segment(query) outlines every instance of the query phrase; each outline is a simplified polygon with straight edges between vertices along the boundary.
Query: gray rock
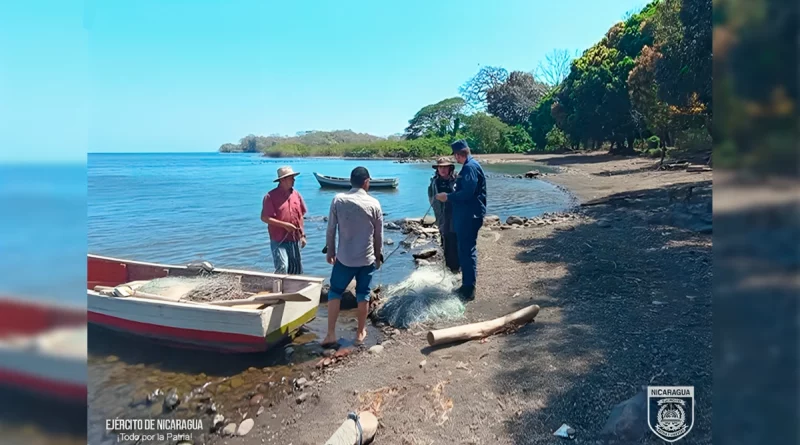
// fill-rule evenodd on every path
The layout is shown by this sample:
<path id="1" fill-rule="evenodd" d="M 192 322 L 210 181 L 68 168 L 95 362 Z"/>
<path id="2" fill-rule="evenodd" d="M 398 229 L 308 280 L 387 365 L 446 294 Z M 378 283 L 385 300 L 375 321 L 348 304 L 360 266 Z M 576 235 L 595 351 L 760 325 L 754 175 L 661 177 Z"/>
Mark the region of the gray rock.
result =
<path id="1" fill-rule="evenodd" d="M 434 216 L 430 215 L 426 215 L 422 220 L 421 222 L 423 226 L 430 226 L 434 225 L 436 221 Z"/>
<path id="2" fill-rule="evenodd" d="M 400 230 L 401 228 L 401 226 L 394 222 L 389 222 L 385 224 L 385 228 L 388 230 Z"/>
<path id="3" fill-rule="evenodd" d="M 180 399 L 177 392 L 177 389 L 171 388 L 167 394 L 164 401 L 163 406 L 165 410 L 170 411 L 174 410 L 180 403 Z"/>
<path id="4" fill-rule="evenodd" d="M 637 442 L 642 439 L 648 430 L 647 421 L 647 393 L 643 390 L 629 399 L 620 403 L 613 408 L 607 421 L 604 427 L 600 433 L 600 438 L 615 439 L 624 443 L 632 443 Z"/>
<path id="5" fill-rule="evenodd" d="M 257 412 L 256 416 L 260 416 L 265 410 L 263 406 L 261 408 L 260 406 Z"/>
<path id="6" fill-rule="evenodd" d="M 525 219 L 521 217 L 517 216 L 509 216 L 506 221 L 506 224 L 511 225 L 522 225 L 525 223 Z"/>
<path id="7" fill-rule="evenodd" d="M 507 230 L 513 228 L 510 225 L 504 224 L 500 226 L 502 230 Z"/>
<path id="8" fill-rule="evenodd" d="M 500 222 L 500 217 L 496 215 L 487 215 L 484 217 L 483 224 L 485 226 L 492 225 L 501 223 Z"/>
<path id="9" fill-rule="evenodd" d="M 330 357 L 331 357 L 335 354 L 336 350 L 334 349 L 327 349 L 323 351 L 322 355 L 327 358 Z"/>
<path id="10" fill-rule="evenodd" d="M 250 399 L 249 404 L 252 406 L 259 406 L 263 399 L 263 395 L 259 394 L 256 394 Z"/>
<path id="11" fill-rule="evenodd" d="M 239 426 L 237 430 L 237 435 L 240 436 L 244 436 L 248 434 L 252 429 L 254 425 L 254 420 L 249 418 L 243 421 Z"/>
<path id="12" fill-rule="evenodd" d="M 236 435 L 237 427 L 236 423 L 230 423 L 226 425 L 222 431 L 222 434 L 228 436 L 232 436 Z"/>
<path id="13" fill-rule="evenodd" d="M 436 255 L 438 251 L 436 248 L 429 248 L 413 254 L 412 256 L 416 259 L 427 259 L 432 257 Z"/>
<path id="14" fill-rule="evenodd" d="M 308 393 L 302 393 L 295 399 L 297 404 L 301 404 L 307 399 L 308 395 Z"/>
<path id="15" fill-rule="evenodd" d="M 540 174 L 541 173 L 537 170 L 532 170 L 525 173 L 525 178 L 535 178 L 539 176 Z"/>
<path id="16" fill-rule="evenodd" d="M 429 261 L 422 259 L 418 259 L 414 261 L 417 267 L 421 267 L 430 266 L 432 263 Z"/>
<path id="17" fill-rule="evenodd" d="M 368 351 L 369 353 L 374 354 L 379 354 L 384 351 L 384 346 L 380 345 L 375 345 L 371 347 L 370 347 Z"/>
<path id="18" fill-rule="evenodd" d="M 308 381 L 306 378 L 302 377 L 301 377 L 295 382 L 295 386 L 301 389 L 308 385 Z"/>
<path id="19" fill-rule="evenodd" d="M 394 241 L 392 239 L 388 238 L 384 241 L 384 243 L 385 245 L 390 246 L 394 244 Z"/>

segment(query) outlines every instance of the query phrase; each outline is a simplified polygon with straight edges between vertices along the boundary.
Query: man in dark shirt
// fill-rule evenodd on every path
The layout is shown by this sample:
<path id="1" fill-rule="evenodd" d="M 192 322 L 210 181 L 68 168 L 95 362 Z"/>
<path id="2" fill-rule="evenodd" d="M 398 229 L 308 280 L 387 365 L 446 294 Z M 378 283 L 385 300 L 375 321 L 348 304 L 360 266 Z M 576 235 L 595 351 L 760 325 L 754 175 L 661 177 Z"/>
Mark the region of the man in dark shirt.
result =
<path id="1" fill-rule="evenodd" d="M 452 202 L 454 227 L 458 241 L 459 258 L 462 269 L 462 285 L 457 291 L 462 298 L 468 301 L 474 299 L 477 274 L 477 251 L 476 247 L 478 233 L 483 224 L 483 219 L 486 214 L 486 199 L 487 195 L 485 175 L 480 165 L 471 155 L 470 148 L 465 140 L 459 140 L 450 145 L 456 161 L 463 165 L 455 183 L 455 192 L 437 194 L 435 198 L 441 202 Z"/>

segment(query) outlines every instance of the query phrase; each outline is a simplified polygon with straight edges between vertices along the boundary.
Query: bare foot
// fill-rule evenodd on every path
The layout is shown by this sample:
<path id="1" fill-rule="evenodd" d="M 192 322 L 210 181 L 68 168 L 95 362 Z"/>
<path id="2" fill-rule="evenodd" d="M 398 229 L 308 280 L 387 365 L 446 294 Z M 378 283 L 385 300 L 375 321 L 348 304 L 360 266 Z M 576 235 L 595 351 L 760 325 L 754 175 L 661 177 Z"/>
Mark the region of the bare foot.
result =
<path id="1" fill-rule="evenodd" d="M 366 338 L 367 337 L 367 333 L 366 329 L 363 330 L 357 333 L 356 339 L 355 342 L 357 344 L 362 344 Z"/>
<path id="2" fill-rule="evenodd" d="M 337 344 L 338 342 L 335 336 L 330 336 L 330 335 L 325 337 L 321 344 L 323 346 L 332 346 Z"/>

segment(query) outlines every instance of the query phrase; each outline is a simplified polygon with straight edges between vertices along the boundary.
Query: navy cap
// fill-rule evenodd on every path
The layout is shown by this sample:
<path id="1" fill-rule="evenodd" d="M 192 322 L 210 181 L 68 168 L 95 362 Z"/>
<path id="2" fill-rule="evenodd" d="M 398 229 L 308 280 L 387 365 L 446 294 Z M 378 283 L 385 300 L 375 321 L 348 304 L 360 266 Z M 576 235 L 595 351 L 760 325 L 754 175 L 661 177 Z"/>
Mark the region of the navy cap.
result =
<path id="1" fill-rule="evenodd" d="M 368 170 L 364 167 L 360 166 L 353 169 L 350 176 L 351 184 L 363 184 L 366 179 L 371 179 Z"/>
<path id="2" fill-rule="evenodd" d="M 469 148 L 467 143 L 464 139 L 460 139 L 451 144 L 451 148 L 453 153 L 455 153 L 461 151 L 461 150 Z"/>

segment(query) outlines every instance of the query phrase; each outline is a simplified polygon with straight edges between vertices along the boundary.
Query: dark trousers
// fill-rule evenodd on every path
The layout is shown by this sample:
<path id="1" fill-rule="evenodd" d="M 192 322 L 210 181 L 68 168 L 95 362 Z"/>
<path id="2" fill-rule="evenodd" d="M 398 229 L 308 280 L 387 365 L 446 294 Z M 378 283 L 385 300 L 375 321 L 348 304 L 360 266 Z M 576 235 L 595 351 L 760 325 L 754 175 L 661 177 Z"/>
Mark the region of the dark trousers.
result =
<path id="1" fill-rule="evenodd" d="M 459 220 L 456 229 L 459 262 L 462 268 L 462 286 L 475 286 L 477 275 L 477 250 L 476 246 L 478 233 L 482 225 L 482 219 L 474 218 Z"/>
<path id="2" fill-rule="evenodd" d="M 452 272 L 457 274 L 460 270 L 460 264 L 458 252 L 458 239 L 455 232 L 448 232 L 440 231 L 442 245 L 444 252 L 444 256 L 446 267 Z"/>

